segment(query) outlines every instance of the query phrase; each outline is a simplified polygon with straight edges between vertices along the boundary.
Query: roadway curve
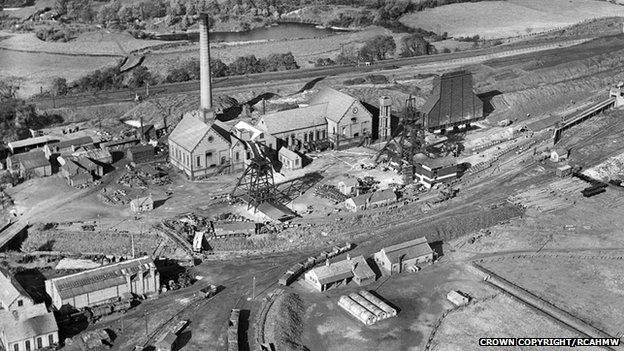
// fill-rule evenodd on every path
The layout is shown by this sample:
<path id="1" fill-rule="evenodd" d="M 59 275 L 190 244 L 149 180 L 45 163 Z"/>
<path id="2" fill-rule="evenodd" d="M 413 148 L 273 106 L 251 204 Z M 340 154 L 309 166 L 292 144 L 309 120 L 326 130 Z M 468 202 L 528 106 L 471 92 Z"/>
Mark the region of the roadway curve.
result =
<path id="1" fill-rule="evenodd" d="M 291 71 L 272 72 L 228 77 L 214 80 L 213 86 L 216 93 L 226 93 L 239 90 L 243 87 L 247 90 L 255 86 L 267 88 L 268 87 L 282 85 L 284 80 L 310 79 L 325 76 L 332 76 L 346 74 L 359 74 L 408 66 L 416 66 L 420 69 L 429 68 L 438 68 L 442 65 L 448 65 L 453 66 L 478 63 L 492 59 L 519 55 L 573 46 L 593 39 L 586 38 L 539 45 L 531 44 L 525 46 L 511 48 L 504 46 L 462 52 L 385 60 L 368 66 L 343 66 L 321 67 Z M 146 89 L 141 88 L 137 89 L 122 89 L 111 91 L 102 91 L 90 93 L 84 93 L 54 98 L 36 98 L 28 100 L 40 109 L 67 107 L 80 107 L 132 101 L 136 94 L 144 95 Z M 163 84 L 150 87 L 149 98 L 159 97 L 172 94 L 199 91 L 199 80 L 179 83 Z"/>

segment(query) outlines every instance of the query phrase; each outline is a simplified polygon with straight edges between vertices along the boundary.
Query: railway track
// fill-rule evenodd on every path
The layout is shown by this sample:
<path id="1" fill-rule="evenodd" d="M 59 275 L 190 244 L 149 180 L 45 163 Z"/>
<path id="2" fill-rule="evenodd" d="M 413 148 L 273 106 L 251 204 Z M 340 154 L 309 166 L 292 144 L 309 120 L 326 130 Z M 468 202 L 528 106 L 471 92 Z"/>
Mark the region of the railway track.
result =
<path id="1" fill-rule="evenodd" d="M 361 74 L 387 69 L 395 69 L 404 66 L 419 65 L 432 68 L 441 64 L 454 64 L 459 65 L 479 62 L 497 58 L 520 55 L 578 45 L 594 38 L 570 40 L 553 44 L 529 45 L 520 47 L 510 48 L 505 46 L 454 53 L 384 60 L 368 66 L 337 66 L 303 69 L 292 71 L 271 72 L 229 77 L 213 82 L 215 92 L 225 93 L 230 92 L 234 87 L 236 92 L 242 87 L 269 87 L 283 85 L 283 81 L 288 80 L 305 79 L 354 73 Z M 136 94 L 144 95 L 144 88 L 138 89 L 122 89 L 111 91 L 102 91 L 95 93 L 84 93 L 56 98 L 33 98 L 28 101 L 34 104 L 40 109 L 48 109 L 52 108 L 90 106 L 133 101 Z M 150 88 L 150 95 L 148 99 L 161 96 L 195 91 L 199 91 L 199 81 L 186 82 L 157 85 Z M 267 84 L 272 81 L 280 81 L 277 83 Z"/>

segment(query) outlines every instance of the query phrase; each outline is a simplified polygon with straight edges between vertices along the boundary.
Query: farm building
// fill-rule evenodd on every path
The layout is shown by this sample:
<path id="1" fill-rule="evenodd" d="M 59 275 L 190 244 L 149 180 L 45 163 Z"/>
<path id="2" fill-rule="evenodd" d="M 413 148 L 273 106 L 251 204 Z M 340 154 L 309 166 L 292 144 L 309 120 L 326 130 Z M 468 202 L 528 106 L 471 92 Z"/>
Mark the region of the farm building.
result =
<path id="1" fill-rule="evenodd" d="M 49 158 L 53 155 L 65 155 L 70 154 L 76 151 L 79 147 L 87 145 L 91 145 L 94 143 L 93 139 L 89 136 L 81 137 L 48 144 L 43 147 L 45 153 L 47 158 Z"/>
<path id="2" fill-rule="evenodd" d="M 33 306 L 34 302 L 32 299 L 24 289 L 7 270 L 0 268 L 0 310 L 15 310 L 24 307 Z"/>
<path id="3" fill-rule="evenodd" d="M 345 200 L 345 208 L 350 211 L 352 212 L 356 212 L 365 210 L 368 206 L 368 201 L 371 195 L 372 194 L 362 194 Z"/>
<path id="4" fill-rule="evenodd" d="M 40 150 L 34 150 L 28 152 L 15 155 L 12 156 L 7 159 L 7 169 L 12 173 L 18 173 L 20 176 L 25 177 L 30 174 L 39 177 L 51 176 L 52 172 L 51 164 L 45 156 L 44 152 Z"/>
<path id="5" fill-rule="evenodd" d="M 470 299 L 462 293 L 458 291 L 450 291 L 447 295 L 447 299 L 451 302 L 457 306 L 460 306 L 465 305 L 469 303 Z"/>
<path id="6" fill-rule="evenodd" d="M 155 150 L 153 146 L 148 144 L 149 145 L 137 145 L 130 147 L 127 151 L 127 158 L 131 161 L 137 164 L 150 162 L 154 160 Z"/>
<path id="7" fill-rule="evenodd" d="M 30 151 L 31 150 L 42 147 L 50 143 L 58 142 L 59 140 L 55 138 L 45 135 L 16 141 L 9 142 L 7 145 L 13 155 Z"/>
<path id="8" fill-rule="evenodd" d="M 224 236 L 240 234 L 248 235 L 252 235 L 256 234 L 257 228 L 257 224 L 253 222 L 212 222 L 212 227 L 214 232 L 216 236 Z"/>
<path id="9" fill-rule="evenodd" d="M 355 195 L 355 196 L 359 195 L 358 192 L 360 184 L 357 178 L 351 177 L 339 181 L 337 186 L 340 192 L 348 196 Z"/>
<path id="10" fill-rule="evenodd" d="M 560 162 L 568 159 L 569 155 L 569 150 L 562 148 L 557 148 L 553 150 L 552 149 L 550 157 L 551 161 L 556 162 Z"/>
<path id="11" fill-rule="evenodd" d="M 185 173 L 189 178 L 193 179 L 197 177 L 218 174 L 226 169 L 230 171 L 241 170 L 245 167 L 245 162 L 248 157 L 246 149 L 246 144 L 229 132 L 229 127 L 224 123 L 216 120 L 210 125 L 196 117 L 187 114 L 178 124 L 169 136 L 169 161 L 172 165 Z"/>
<path id="12" fill-rule="evenodd" d="M 302 161 L 302 157 L 296 152 L 290 150 L 284 147 L 279 150 L 278 156 L 281 163 L 284 169 L 294 170 L 303 168 Z"/>
<path id="13" fill-rule="evenodd" d="M 453 164 L 446 160 L 428 159 L 424 159 L 419 163 L 415 164 L 414 169 L 415 181 L 423 185 L 428 188 L 431 188 L 436 183 L 452 181 L 458 177 L 458 168 L 456 164 Z"/>
<path id="14" fill-rule="evenodd" d="M 41 349 L 46 347 L 55 345 L 59 343 L 59 329 L 53 314 L 48 311 L 44 303 L 40 303 L 11 311 L 4 310 L 0 310 L 0 343 L 5 350 L 16 351 L 27 351 Z"/>
<path id="15" fill-rule="evenodd" d="M 73 274 L 51 279 L 45 281 L 46 291 L 51 298 L 53 306 L 58 309 L 65 305 L 69 305 L 77 309 L 100 304 L 115 299 L 124 299 L 134 295 L 140 296 L 159 292 L 160 276 L 153 261 L 146 256 Z"/>
<path id="16" fill-rule="evenodd" d="M 391 274 L 400 273 L 415 266 L 420 263 L 432 262 L 434 254 L 425 237 L 421 237 L 410 241 L 384 248 L 374 254 L 374 259 L 378 266 L 384 271 Z"/>
<path id="17" fill-rule="evenodd" d="M 372 129 L 372 114 L 356 99 L 349 95 L 330 88 L 323 88 L 311 100 L 308 105 L 293 109 L 263 115 L 255 127 L 277 139 L 274 148 L 271 142 L 268 147 L 278 150 L 282 147 L 297 151 L 320 149 L 325 144 L 330 145 L 335 149 L 343 149 L 357 145 L 371 137 Z"/>
<path id="18" fill-rule="evenodd" d="M 304 274 L 304 279 L 316 289 L 319 291 L 324 291 L 333 287 L 346 284 L 352 279 L 359 285 L 364 285 L 374 281 L 376 277 L 374 273 L 362 255 L 351 259 L 348 254 L 346 259 L 331 264 L 328 259 L 325 265 L 313 268 Z"/>
<path id="19" fill-rule="evenodd" d="M 432 91 L 430 96 L 421 109 L 425 119 L 425 126 L 430 130 L 443 130 L 449 128 L 468 124 L 484 117 L 483 107 L 483 103 L 473 90 L 473 78 L 471 73 L 466 71 L 456 71 L 434 78 Z"/>
<path id="20" fill-rule="evenodd" d="M 130 205 L 130 210 L 135 213 L 148 212 L 154 209 L 154 202 L 151 196 L 147 196 L 149 197 L 142 197 L 135 199 L 131 200 Z"/>
<path id="21" fill-rule="evenodd" d="M 373 192 L 368 200 L 367 208 L 374 208 L 392 203 L 397 201 L 397 196 L 395 192 L 391 189 L 386 189 L 374 192 Z"/>

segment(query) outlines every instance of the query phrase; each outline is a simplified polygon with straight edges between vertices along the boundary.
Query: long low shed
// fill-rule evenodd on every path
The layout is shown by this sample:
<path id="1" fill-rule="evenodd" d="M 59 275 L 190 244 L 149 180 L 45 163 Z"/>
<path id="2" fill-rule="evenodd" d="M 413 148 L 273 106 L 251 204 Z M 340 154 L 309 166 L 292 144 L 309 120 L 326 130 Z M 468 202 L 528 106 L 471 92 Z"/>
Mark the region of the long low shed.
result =
<path id="1" fill-rule="evenodd" d="M 397 311 L 389 305 L 368 291 L 365 290 L 358 293 L 367 300 L 371 302 L 381 309 L 385 311 L 390 317 L 393 317 L 397 315 Z"/>

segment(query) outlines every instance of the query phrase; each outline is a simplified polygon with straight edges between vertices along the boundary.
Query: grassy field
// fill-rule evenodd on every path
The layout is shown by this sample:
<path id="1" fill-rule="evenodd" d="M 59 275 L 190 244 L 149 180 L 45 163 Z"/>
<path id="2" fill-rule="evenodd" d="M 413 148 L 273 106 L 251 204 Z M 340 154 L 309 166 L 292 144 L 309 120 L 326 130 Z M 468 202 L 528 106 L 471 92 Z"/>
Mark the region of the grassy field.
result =
<path id="1" fill-rule="evenodd" d="M 490 1 L 447 5 L 419 12 L 406 15 L 400 21 L 408 26 L 419 27 L 437 32 L 447 32 L 453 36 L 468 36 L 479 35 L 486 38 L 508 37 L 533 33 L 571 25 L 590 18 L 624 15 L 624 7 L 619 6 L 605 1 L 585 0 L 509 0 L 505 1 Z"/>
<path id="2" fill-rule="evenodd" d="M 441 351 L 446 350 L 484 350 L 478 344 L 478 339 L 485 337 L 580 337 L 581 335 L 571 331 L 532 309 L 505 295 L 499 295 L 493 299 L 478 302 L 463 309 L 451 313 L 444 318 L 441 325 L 437 331 L 433 340 L 431 350 Z M 549 347 L 553 350 L 564 350 L 564 348 Z M 521 348 L 531 350 L 539 348 Z"/>
<path id="3" fill-rule="evenodd" d="M 613 260 L 573 259 L 568 260 L 552 258 L 534 258 L 525 260 L 521 259 L 486 263 L 484 266 L 517 285 L 576 316 L 598 328 L 613 335 L 621 335 L 623 330 L 624 317 L 619 309 L 615 308 L 624 296 L 624 265 L 621 261 Z M 615 251 L 609 255 L 619 255 Z"/>

